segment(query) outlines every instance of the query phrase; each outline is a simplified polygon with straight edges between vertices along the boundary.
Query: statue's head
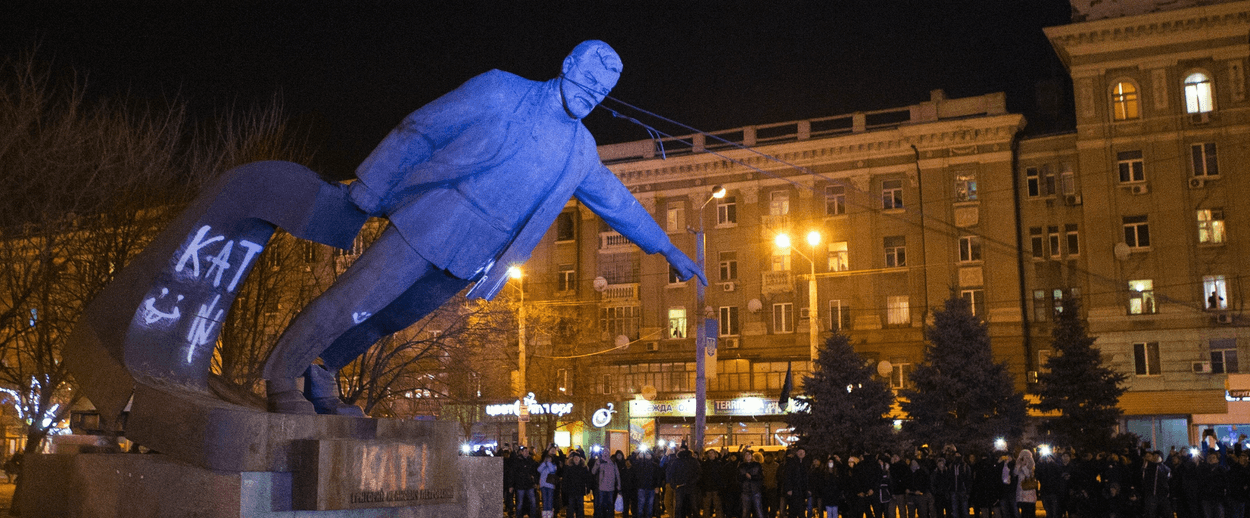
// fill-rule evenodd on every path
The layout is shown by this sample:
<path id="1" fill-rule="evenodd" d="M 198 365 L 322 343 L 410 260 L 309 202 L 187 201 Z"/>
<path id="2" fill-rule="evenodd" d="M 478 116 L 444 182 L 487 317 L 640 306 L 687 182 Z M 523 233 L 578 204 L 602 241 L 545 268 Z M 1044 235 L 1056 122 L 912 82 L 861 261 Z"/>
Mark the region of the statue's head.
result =
<path id="1" fill-rule="evenodd" d="M 618 81 L 623 65 L 619 56 L 607 43 L 597 40 L 587 40 L 576 46 L 563 62 L 560 80 L 560 92 L 565 110 L 572 117 L 580 119 L 589 114 L 608 94 Z"/>

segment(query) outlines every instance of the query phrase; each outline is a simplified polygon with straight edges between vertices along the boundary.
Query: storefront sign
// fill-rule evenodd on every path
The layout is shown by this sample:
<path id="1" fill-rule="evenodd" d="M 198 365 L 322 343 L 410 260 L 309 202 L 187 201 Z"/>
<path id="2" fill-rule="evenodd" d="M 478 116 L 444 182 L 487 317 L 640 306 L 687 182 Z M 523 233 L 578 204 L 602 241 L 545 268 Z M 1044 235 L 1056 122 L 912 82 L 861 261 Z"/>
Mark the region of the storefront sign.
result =
<path id="1" fill-rule="evenodd" d="M 538 403 L 535 399 L 533 393 L 529 393 L 525 399 L 516 401 L 512 403 L 491 405 L 486 406 L 485 411 L 487 415 L 492 416 L 518 415 L 521 414 L 521 406 L 524 402 L 528 415 L 553 414 L 557 416 L 563 416 L 572 412 L 573 403 Z"/>
<path id="2" fill-rule="evenodd" d="M 788 412 L 780 408 L 776 399 L 756 397 L 744 397 L 728 400 L 707 400 L 707 416 L 745 416 L 782 415 Z M 658 400 L 654 401 L 638 400 L 630 400 L 630 416 L 634 418 L 641 417 L 694 417 L 696 405 L 695 398 L 678 400 Z M 796 411 L 802 408 L 802 403 L 791 401 L 788 411 Z"/>
<path id="3" fill-rule="evenodd" d="M 603 408 L 596 410 L 592 416 L 591 424 L 596 427 L 601 428 L 607 426 L 611 421 L 611 414 L 616 413 L 613 403 L 607 403 L 607 408 Z"/>

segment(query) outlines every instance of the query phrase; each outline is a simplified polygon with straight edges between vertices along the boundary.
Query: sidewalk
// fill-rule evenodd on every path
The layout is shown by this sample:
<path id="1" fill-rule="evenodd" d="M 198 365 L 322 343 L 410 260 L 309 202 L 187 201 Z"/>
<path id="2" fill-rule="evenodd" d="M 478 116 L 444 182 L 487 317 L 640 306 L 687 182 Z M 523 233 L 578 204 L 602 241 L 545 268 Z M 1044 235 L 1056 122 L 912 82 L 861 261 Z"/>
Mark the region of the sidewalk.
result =
<path id="1" fill-rule="evenodd" d="M 0 482 L 0 516 L 7 516 L 14 495 L 15 485 L 11 483 L 4 482 Z"/>

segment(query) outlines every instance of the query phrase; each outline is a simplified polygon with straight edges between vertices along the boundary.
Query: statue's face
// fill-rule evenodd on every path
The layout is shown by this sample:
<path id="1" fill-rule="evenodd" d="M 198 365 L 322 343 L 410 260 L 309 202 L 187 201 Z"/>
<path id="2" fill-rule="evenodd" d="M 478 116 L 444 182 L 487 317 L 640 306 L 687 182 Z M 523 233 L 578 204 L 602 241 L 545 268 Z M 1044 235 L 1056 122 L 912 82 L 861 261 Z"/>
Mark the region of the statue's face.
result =
<path id="1" fill-rule="evenodd" d="M 565 110 L 572 118 L 581 119 L 588 115 L 609 93 L 619 79 L 620 74 L 605 67 L 597 52 L 587 52 L 579 56 L 566 58 L 560 85 L 560 91 Z"/>

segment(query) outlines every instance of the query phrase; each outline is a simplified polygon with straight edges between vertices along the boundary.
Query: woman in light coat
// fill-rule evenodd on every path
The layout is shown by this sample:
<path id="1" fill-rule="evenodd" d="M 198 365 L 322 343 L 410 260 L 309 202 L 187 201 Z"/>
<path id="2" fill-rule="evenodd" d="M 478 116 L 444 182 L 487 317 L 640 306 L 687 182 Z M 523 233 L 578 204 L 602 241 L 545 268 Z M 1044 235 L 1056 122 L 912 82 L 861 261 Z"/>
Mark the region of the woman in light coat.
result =
<path id="1" fill-rule="evenodd" d="M 1022 449 L 1019 453 L 1015 464 L 1014 473 L 1017 479 L 1016 488 L 1016 500 L 1021 518 L 1036 518 L 1037 491 L 1035 473 L 1036 467 L 1032 452 L 1028 449 Z M 1033 484 L 1026 484 L 1026 480 L 1031 480 Z"/>

